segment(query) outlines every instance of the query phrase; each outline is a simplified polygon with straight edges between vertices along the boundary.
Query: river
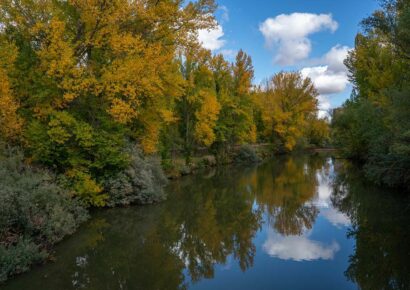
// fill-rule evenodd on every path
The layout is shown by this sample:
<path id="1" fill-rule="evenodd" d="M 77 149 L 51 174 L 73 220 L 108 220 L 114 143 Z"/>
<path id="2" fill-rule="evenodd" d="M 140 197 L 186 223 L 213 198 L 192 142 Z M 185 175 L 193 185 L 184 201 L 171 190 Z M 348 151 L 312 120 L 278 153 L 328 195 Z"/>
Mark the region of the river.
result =
<path id="1" fill-rule="evenodd" d="M 52 262 L 36 267 L 31 271 L 15 278 L 3 286 L 4 290 L 127 289 L 253 289 L 312 289 L 316 290 L 381 289 L 410 289 L 410 200 L 398 193 L 366 184 L 356 169 L 344 161 L 324 156 L 302 155 L 278 157 L 257 166 L 231 166 L 213 169 L 172 182 L 167 186 L 168 200 L 158 205 L 94 211 L 89 221 L 82 226 L 78 232 L 58 245 Z"/>

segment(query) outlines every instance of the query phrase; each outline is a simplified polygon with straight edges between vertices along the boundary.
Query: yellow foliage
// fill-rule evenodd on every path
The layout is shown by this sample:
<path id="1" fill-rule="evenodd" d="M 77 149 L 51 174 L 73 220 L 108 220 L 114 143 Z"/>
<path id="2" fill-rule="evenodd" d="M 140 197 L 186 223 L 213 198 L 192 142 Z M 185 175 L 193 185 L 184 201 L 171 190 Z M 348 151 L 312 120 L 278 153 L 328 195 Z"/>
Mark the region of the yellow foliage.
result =
<path id="1" fill-rule="evenodd" d="M 14 98 L 10 87 L 9 78 L 6 69 L 11 70 L 14 62 L 17 51 L 13 45 L 7 44 L 4 51 L 0 51 L 0 120 L 0 132 L 3 137 L 7 140 L 15 140 L 21 133 L 23 121 L 18 115 L 17 112 L 19 106 L 18 102 Z"/>
<path id="2" fill-rule="evenodd" d="M 155 121 L 145 122 L 145 132 L 146 132 L 142 138 L 141 139 L 141 146 L 144 152 L 148 154 L 152 154 L 157 152 L 158 148 L 159 138 L 160 128 L 160 124 Z"/>
<path id="3" fill-rule="evenodd" d="M 70 178 L 74 183 L 73 188 L 78 195 L 81 196 L 84 201 L 94 206 L 104 206 L 108 198 L 108 194 L 102 194 L 103 188 L 94 180 L 92 178 L 89 174 L 79 169 L 74 169 L 66 171 L 66 176 Z"/>
<path id="4" fill-rule="evenodd" d="M 115 98 L 112 102 L 111 107 L 109 110 L 110 115 L 118 122 L 122 124 L 125 124 L 129 122 L 135 117 L 138 115 L 137 111 L 132 108 L 130 104 L 118 98 Z"/>
<path id="5" fill-rule="evenodd" d="M 38 23 L 33 30 L 34 33 L 45 32 L 48 40 L 38 52 L 38 56 L 41 61 L 40 65 L 40 69 L 46 73 L 49 77 L 62 78 L 68 74 L 75 64 L 73 57 L 74 53 L 73 48 L 68 41 L 66 34 L 65 23 L 55 18 L 53 18 L 47 25 L 43 23 Z"/>
<path id="6" fill-rule="evenodd" d="M 203 98 L 203 101 L 200 109 L 195 115 L 198 121 L 195 128 L 195 135 L 197 140 L 202 143 L 206 146 L 210 146 L 214 142 L 216 137 L 214 131 L 214 129 L 218 116 L 221 107 L 215 95 L 207 91 L 203 90 L 200 94 Z"/>
<path id="7" fill-rule="evenodd" d="M 285 150 L 290 151 L 293 149 L 299 140 L 307 135 L 308 120 L 316 116 L 317 108 L 317 100 L 316 98 L 318 94 L 310 79 L 303 79 L 299 73 L 282 73 L 274 75 L 266 84 L 265 90 L 259 93 L 256 100 L 259 105 L 262 114 L 262 118 L 265 128 L 265 133 L 269 138 L 278 139 L 282 144 Z"/>
<path id="8" fill-rule="evenodd" d="M 19 107 L 17 103 L 13 98 L 11 94 L 7 77 L 3 70 L 0 67 L 0 79 L 2 80 L 0 84 L 0 134 L 10 141 L 16 138 L 20 135 L 22 127 L 22 119 L 17 115 L 17 111 Z"/>
<path id="9" fill-rule="evenodd" d="M 163 109 L 159 111 L 161 112 L 160 113 L 162 118 L 166 123 L 173 123 L 177 121 L 178 119 L 178 118 L 171 110 Z"/>
<path id="10" fill-rule="evenodd" d="M 234 71 L 234 82 L 236 94 L 239 96 L 243 96 L 249 94 L 250 90 L 252 86 L 252 81 L 254 74 L 253 66 L 251 57 L 245 53 L 241 50 L 237 53 L 235 65 L 233 69 Z"/>

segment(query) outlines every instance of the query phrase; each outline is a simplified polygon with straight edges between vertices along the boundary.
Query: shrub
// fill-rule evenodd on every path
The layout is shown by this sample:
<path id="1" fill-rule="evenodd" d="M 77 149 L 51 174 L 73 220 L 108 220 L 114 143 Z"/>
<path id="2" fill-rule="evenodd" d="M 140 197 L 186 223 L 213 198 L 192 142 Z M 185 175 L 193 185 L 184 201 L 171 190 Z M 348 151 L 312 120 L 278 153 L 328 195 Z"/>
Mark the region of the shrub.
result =
<path id="1" fill-rule="evenodd" d="M 34 263 L 39 262 L 47 256 L 47 250 L 50 246 L 59 241 L 65 236 L 73 233 L 81 222 L 87 219 L 87 212 L 66 190 L 56 183 L 55 177 L 47 171 L 33 168 L 23 162 L 23 154 L 17 150 L 8 150 L 0 159 L 0 280 L 5 280 L 8 276 L 25 271 Z"/>
<path id="2" fill-rule="evenodd" d="M 105 185 L 109 198 L 107 205 L 112 207 L 118 205 L 129 205 L 134 203 L 139 204 L 151 204 L 165 199 L 165 196 L 163 188 L 167 183 L 167 179 L 162 169 L 160 162 L 157 158 L 144 156 L 142 152 L 137 146 L 134 146 L 129 149 L 130 162 L 128 167 L 125 171 L 121 172 L 114 177 L 108 179 Z"/>
<path id="3" fill-rule="evenodd" d="M 241 146 L 237 153 L 235 157 L 235 161 L 239 163 L 257 163 L 261 161 L 261 159 L 257 154 L 255 149 L 250 145 L 245 145 Z"/>
<path id="4" fill-rule="evenodd" d="M 23 272 L 28 271 L 30 267 L 33 263 L 38 263 L 45 259 L 48 255 L 46 251 L 41 250 L 39 246 L 27 239 L 22 239 L 9 248 L 0 244 L 0 282 L 6 281 L 9 276 Z"/>

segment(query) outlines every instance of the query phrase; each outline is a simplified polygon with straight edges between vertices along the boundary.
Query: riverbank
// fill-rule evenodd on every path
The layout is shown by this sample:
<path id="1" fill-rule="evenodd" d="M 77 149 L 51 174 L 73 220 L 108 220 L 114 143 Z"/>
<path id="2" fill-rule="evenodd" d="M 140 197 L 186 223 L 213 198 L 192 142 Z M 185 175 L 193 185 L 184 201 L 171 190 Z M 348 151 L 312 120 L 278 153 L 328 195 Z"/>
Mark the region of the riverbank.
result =
<path id="1" fill-rule="evenodd" d="M 54 246 L 63 239 L 75 233 L 77 229 L 88 217 L 88 210 L 80 200 L 72 197 L 73 193 L 64 188 L 62 181 L 58 176 L 54 176 L 51 172 L 28 165 L 19 151 L 11 151 L 8 157 L 1 159 L 0 174 L 2 178 L 2 185 L 0 197 L 0 223 L 1 227 L 0 236 L 0 282 L 5 281 L 11 277 L 27 271 L 34 265 L 45 263 L 52 258 Z M 166 177 L 170 180 L 174 180 L 183 176 L 195 174 L 203 169 L 231 164 L 244 164 L 257 163 L 272 157 L 273 153 L 272 144 L 256 144 L 252 145 L 238 146 L 222 159 L 206 152 L 192 157 L 188 163 L 179 155 L 161 164 Z M 135 176 L 135 182 L 125 186 L 123 182 L 119 185 L 112 184 L 116 194 L 109 193 L 115 200 L 108 203 L 106 207 L 126 207 L 132 204 L 143 204 L 136 199 L 135 192 L 138 186 L 144 185 L 156 188 L 151 186 L 152 181 L 144 181 L 140 176 L 145 176 L 143 172 L 148 172 L 157 178 L 163 176 L 159 171 L 161 167 L 158 162 L 148 161 L 142 157 L 134 161 L 130 176 Z M 307 152 L 329 152 L 329 150 L 310 149 Z M 143 189 L 139 189 L 138 194 L 144 196 L 139 192 Z M 146 185 L 140 182 L 148 182 Z M 136 187 L 130 189 L 131 185 Z M 165 184 L 162 180 L 160 184 Z M 163 199 L 158 199 L 155 203 Z"/>
<path id="2" fill-rule="evenodd" d="M 170 183 L 165 190 L 169 195 L 167 202 L 152 206 L 95 210 L 91 218 L 72 236 L 56 246 L 53 262 L 35 269 L 7 283 L 2 290 L 38 289 L 44 290 L 67 289 L 191 289 L 261 289 L 357 289 L 361 284 L 363 289 L 375 289 L 365 285 L 374 285 L 374 277 L 379 277 L 376 285 L 386 285 L 393 279 L 403 281 L 403 287 L 409 285 L 408 244 L 402 244 L 408 238 L 409 218 L 407 200 L 364 182 L 358 169 L 343 166 L 344 161 L 334 161 L 319 154 L 294 154 L 275 157 L 256 166 L 235 165 L 203 170 Z"/>
<path id="3" fill-rule="evenodd" d="M 64 176 L 58 176 L 49 170 L 35 166 L 29 164 L 20 150 L 15 148 L 3 148 L 0 155 L 0 282 L 4 282 L 11 277 L 27 271 L 34 265 L 44 263 L 51 259 L 55 244 L 75 233 L 77 229 L 89 216 L 87 206 L 77 195 L 66 183 Z M 165 199 L 163 188 L 166 183 L 163 168 L 169 179 L 175 179 L 188 174 L 192 174 L 202 168 L 213 167 L 218 165 L 216 158 L 209 154 L 193 157 L 187 165 L 182 158 L 173 159 L 170 166 L 162 168 L 158 158 L 146 158 L 137 148 L 130 151 L 131 160 L 129 168 L 122 174 L 108 178 L 105 184 L 110 191 L 106 193 L 106 207 L 122 207 L 134 204 L 150 204 L 159 202 Z M 229 158 L 229 163 L 244 161 L 249 162 L 263 157 L 267 149 L 261 150 L 252 150 L 248 149 L 240 149 Z M 248 160 L 238 160 L 237 155 L 246 152 Z"/>
<path id="4" fill-rule="evenodd" d="M 273 151 L 272 144 L 268 144 L 256 144 L 240 146 L 235 146 L 231 152 L 219 158 L 216 155 L 206 151 L 201 154 L 197 154 L 187 162 L 185 158 L 177 154 L 171 159 L 166 160 L 163 164 L 164 171 L 168 179 L 173 180 L 187 175 L 194 174 L 199 170 L 206 168 L 238 163 L 257 163 L 273 156 Z"/>
<path id="5" fill-rule="evenodd" d="M 188 164 L 182 156 L 175 157 L 167 162 L 163 168 L 168 179 L 173 180 L 187 175 L 194 174 L 199 170 L 212 167 L 240 163 L 250 163 L 259 162 L 275 156 L 273 149 L 273 145 L 269 143 L 265 143 L 261 144 L 255 144 L 243 146 L 236 146 L 232 152 L 227 157 L 222 160 L 218 159 L 215 155 L 206 152 L 202 154 L 197 154 L 194 158 L 193 156 Z M 302 154 L 322 154 L 331 155 L 339 159 L 339 150 L 335 148 L 325 147 L 307 147 L 296 151 Z M 238 156 L 240 153 L 242 157 Z"/>

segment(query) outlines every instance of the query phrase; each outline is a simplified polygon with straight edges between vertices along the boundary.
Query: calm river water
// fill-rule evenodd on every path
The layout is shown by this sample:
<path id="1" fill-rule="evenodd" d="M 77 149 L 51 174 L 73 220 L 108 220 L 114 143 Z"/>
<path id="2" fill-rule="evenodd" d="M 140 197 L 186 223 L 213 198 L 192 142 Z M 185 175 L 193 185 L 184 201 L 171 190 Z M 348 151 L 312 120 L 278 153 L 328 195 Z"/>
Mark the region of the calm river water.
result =
<path id="1" fill-rule="evenodd" d="M 3 286 L 5 290 L 126 289 L 253 289 L 312 289 L 316 290 L 381 289 L 410 289 L 410 201 L 395 193 L 365 184 L 356 170 L 342 161 L 334 161 L 329 157 L 305 156 L 283 157 L 252 167 L 233 166 L 213 170 L 171 182 L 167 189 L 169 196 L 167 201 L 159 205 L 96 211 L 91 219 L 73 236 L 57 246 L 54 261 L 19 276 Z"/>

